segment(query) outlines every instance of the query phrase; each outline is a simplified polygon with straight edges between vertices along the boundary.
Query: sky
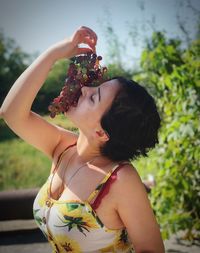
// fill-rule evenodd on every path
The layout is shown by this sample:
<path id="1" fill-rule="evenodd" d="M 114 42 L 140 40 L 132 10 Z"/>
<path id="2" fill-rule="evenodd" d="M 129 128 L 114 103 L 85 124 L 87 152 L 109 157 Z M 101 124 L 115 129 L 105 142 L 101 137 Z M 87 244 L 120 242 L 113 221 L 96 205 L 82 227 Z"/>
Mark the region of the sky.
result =
<path id="1" fill-rule="evenodd" d="M 185 24 L 189 30 L 192 37 L 194 34 L 194 30 L 196 17 L 190 8 L 186 8 L 184 0 L 101 0 L 56 0 L 0 0 L 0 28 L 6 37 L 13 38 L 22 49 L 24 51 L 31 54 L 39 54 L 53 44 L 64 38 L 71 36 L 76 29 L 82 25 L 87 26 L 94 30 L 98 34 L 97 54 L 106 58 L 109 48 L 110 40 L 109 42 L 105 32 L 106 23 L 110 23 L 119 39 L 126 47 L 123 54 L 123 60 L 127 65 L 131 65 L 131 61 L 138 60 L 144 45 L 142 42 L 144 37 L 152 35 L 152 28 L 146 24 L 146 31 L 143 24 L 148 20 L 152 20 L 153 15 L 155 18 L 155 27 L 159 30 L 165 30 L 170 37 L 183 36 L 177 24 L 176 14 L 178 13 L 186 22 Z M 140 36 L 135 38 L 138 43 L 134 45 L 128 34 L 133 30 L 133 26 L 137 27 Z M 200 1 L 196 0 L 190 0 L 191 4 L 200 11 Z M 182 7 L 179 6 L 182 2 Z"/>

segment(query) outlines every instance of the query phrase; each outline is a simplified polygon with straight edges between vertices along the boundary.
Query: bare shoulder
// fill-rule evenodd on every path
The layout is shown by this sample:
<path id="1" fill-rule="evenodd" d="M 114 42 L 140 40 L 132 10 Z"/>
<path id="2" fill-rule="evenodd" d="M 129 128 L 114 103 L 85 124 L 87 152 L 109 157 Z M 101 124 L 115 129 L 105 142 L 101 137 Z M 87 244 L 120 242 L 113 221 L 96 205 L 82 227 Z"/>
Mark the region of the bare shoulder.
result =
<path id="1" fill-rule="evenodd" d="M 146 201 L 147 201 L 148 197 L 145 187 L 141 179 L 139 174 L 136 169 L 132 164 L 124 164 L 122 168 L 118 170 L 117 174 L 117 178 L 116 182 L 113 186 L 113 192 L 115 197 L 116 195 L 116 204 L 119 205 L 123 202 L 127 200 L 127 204 L 130 200 L 137 200 L 137 201 L 142 199 Z M 123 197 L 126 196 L 126 198 Z"/>
<path id="2" fill-rule="evenodd" d="M 133 186 L 133 184 L 138 186 L 139 185 L 143 186 L 143 183 L 136 169 L 131 163 L 126 163 L 128 164 L 124 164 L 122 168 L 117 172 L 117 183 L 118 187 L 125 187 L 125 188 L 129 186 L 129 185 Z"/>

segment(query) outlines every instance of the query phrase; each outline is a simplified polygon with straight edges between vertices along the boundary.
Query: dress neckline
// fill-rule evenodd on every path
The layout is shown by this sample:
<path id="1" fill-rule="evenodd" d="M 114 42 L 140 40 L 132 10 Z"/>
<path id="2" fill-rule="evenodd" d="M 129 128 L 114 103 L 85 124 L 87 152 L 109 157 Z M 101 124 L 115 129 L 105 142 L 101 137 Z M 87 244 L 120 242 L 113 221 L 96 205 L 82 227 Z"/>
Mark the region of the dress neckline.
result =
<path id="1" fill-rule="evenodd" d="M 124 227 L 115 229 L 113 228 L 109 228 L 104 224 L 99 216 L 96 211 L 89 202 L 88 200 L 83 201 L 81 200 L 57 200 L 52 198 L 49 193 L 49 187 L 48 183 L 49 183 L 47 180 L 46 184 L 47 182 L 47 201 L 50 201 L 51 205 L 49 206 L 52 207 L 52 203 L 54 205 L 59 205 L 63 204 L 66 205 L 75 204 L 80 206 L 84 206 L 88 208 L 91 213 L 102 226 L 103 229 L 107 231 L 116 232 L 121 231 L 127 228 Z M 92 194 L 96 189 L 91 193 Z"/>
<path id="2" fill-rule="evenodd" d="M 53 178 L 64 155 L 69 149 L 77 144 L 77 140 L 75 143 L 70 145 L 64 149 L 60 155 L 59 154 L 58 160 L 53 170 L 48 179 L 49 183 L 47 187 L 48 198 L 52 200 L 54 202 L 65 202 L 65 200 L 61 200 L 53 198 L 51 195 L 51 190 L 52 182 Z M 116 163 L 115 161 L 115 163 L 111 170 L 107 172 L 105 176 L 103 178 L 97 185 L 95 189 L 90 193 L 88 198 L 84 201 L 74 200 L 75 201 L 78 203 L 82 203 L 89 202 L 91 198 L 96 192 L 99 186 L 107 181 L 117 167 L 120 166 L 121 163 Z"/>
<path id="3" fill-rule="evenodd" d="M 93 191 L 91 192 L 86 200 L 64 200 L 54 199 L 51 195 L 51 190 L 52 178 L 54 174 L 55 173 L 51 173 L 47 181 L 47 193 L 48 197 L 52 202 L 57 203 L 66 203 L 70 202 L 82 204 L 87 203 L 90 205 L 90 200 L 92 200 L 93 195 L 97 195 L 96 194 L 99 190 L 98 191 L 99 186 L 106 182 L 115 170 L 116 169 L 121 165 L 119 164 L 115 164 L 112 169 L 112 170 L 107 173 L 106 174 L 103 178 L 97 185 Z"/>
<path id="4" fill-rule="evenodd" d="M 96 209 L 95 211 L 90 203 L 91 199 L 98 194 L 99 190 L 99 186 L 103 184 L 109 179 L 112 174 L 120 165 L 124 164 L 124 162 L 120 162 L 114 165 L 112 169 L 107 173 L 106 174 L 100 182 L 101 183 L 98 183 L 96 187 L 89 196 L 86 200 L 70 200 L 72 199 L 66 200 L 61 200 L 57 199 L 57 200 L 51 197 L 51 191 L 50 193 L 51 187 L 51 178 L 54 174 L 56 171 L 56 167 L 59 166 L 60 161 L 61 161 L 63 156 L 69 148 L 74 146 L 78 143 L 76 141 L 75 143 L 71 145 L 64 149 L 64 150 L 60 155 L 58 158 L 58 160 L 54 169 L 52 173 L 50 174 L 46 183 L 47 183 L 46 188 L 47 186 L 46 192 L 47 190 L 47 201 L 51 202 L 50 206 L 55 205 L 63 204 L 67 205 L 74 204 L 85 206 L 90 209 L 90 212 L 95 216 L 97 220 L 99 220 L 102 225 L 102 229 L 103 228 L 108 231 L 120 231 L 126 228 L 124 227 L 116 229 L 113 229 L 106 227 L 99 217 L 96 211 Z"/>

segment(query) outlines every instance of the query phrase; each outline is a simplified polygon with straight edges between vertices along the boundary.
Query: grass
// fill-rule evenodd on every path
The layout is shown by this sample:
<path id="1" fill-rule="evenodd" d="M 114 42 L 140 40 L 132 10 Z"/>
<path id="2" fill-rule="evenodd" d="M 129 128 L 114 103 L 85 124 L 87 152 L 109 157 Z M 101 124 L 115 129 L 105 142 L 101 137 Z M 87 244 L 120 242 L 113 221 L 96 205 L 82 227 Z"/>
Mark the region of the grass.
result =
<path id="1" fill-rule="evenodd" d="M 0 158 L 1 156 L 0 165 L 0 190 L 11 189 L 27 188 L 31 188 L 40 187 L 44 182 L 47 177 L 51 165 L 51 161 L 44 155 L 42 153 L 20 139 L 19 138 L 15 138 L 11 140 L 0 142 Z"/>
<path id="2" fill-rule="evenodd" d="M 6 124 L 1 118 L 0 121 L 0 190 L 18 189 L 29 188 L 41 187 L 47 178 L 51 167 L 51 160 L 40 151 L 36 149 L 18 137 Z M 46 120 L 53 123 L 66 128 L 73 131 L 77 132 L 77 130 L 70 121 L 66 119 L 65 115 L 60 115 L 53 119 L 52 119 L 47 115 L 43 116 Z"/>
<path id="3" fill-rule="evenodd" d="M 18 137 L 6 124 L 1 118 L 0 121 L 0 190 L 17 189 L 30 188 L 41 187 L 48 177 L 51 166 L 51 160 L 40 151 L 39 151 Z M 42 116 L 48 121 L 65 128 L 73 131 L 78 132 L 77 128 L 63 115 L 59 115 L 52 119 L 47 115 Z M 152 169 L 151 171 L 147 171 L 145 164 L 149 161 L 145 158 L 138 161 L 133 162 L 139 173 L 144 180 L 149 173 L 155 175 L 157 169 Z"/>

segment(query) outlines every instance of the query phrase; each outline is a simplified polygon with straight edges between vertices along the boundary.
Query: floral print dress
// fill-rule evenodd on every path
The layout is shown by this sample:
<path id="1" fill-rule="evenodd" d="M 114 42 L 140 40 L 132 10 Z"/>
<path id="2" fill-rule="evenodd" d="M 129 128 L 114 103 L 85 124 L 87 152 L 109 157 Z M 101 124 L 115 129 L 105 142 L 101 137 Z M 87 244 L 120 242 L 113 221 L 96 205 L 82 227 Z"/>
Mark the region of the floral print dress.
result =
<path id="1" fill-rule="evenodd" d="M 55 171 L 51 174 L 46 182 L 39 191 L 34 201 L 33 208 L 33 213 L 35 221 L 45 236 L 52 246 L 53 250 L 53 253 L 64 253 L 68 252 L 75 253 L 100 253 L 105 252 L 122 253 L 134 253 L 133 247 L 129 239 L 127 232 L 125 228 L 119 229 L 109 229 L 102 223 L 90 202 L 94 197 L 99 195 L 112 175 L 116 172 L 120 165 L 116 165 L 104 178 L 92 193 L 86 201 L 69 200 L 65 201 L 52 199 L 50 195 L 50 189 L 51 181 Z M 63 155 L 67 149 L 74 145 L 72 145 L 63 151 L 58 160 L 57 166 L 61 160 Z"/>

